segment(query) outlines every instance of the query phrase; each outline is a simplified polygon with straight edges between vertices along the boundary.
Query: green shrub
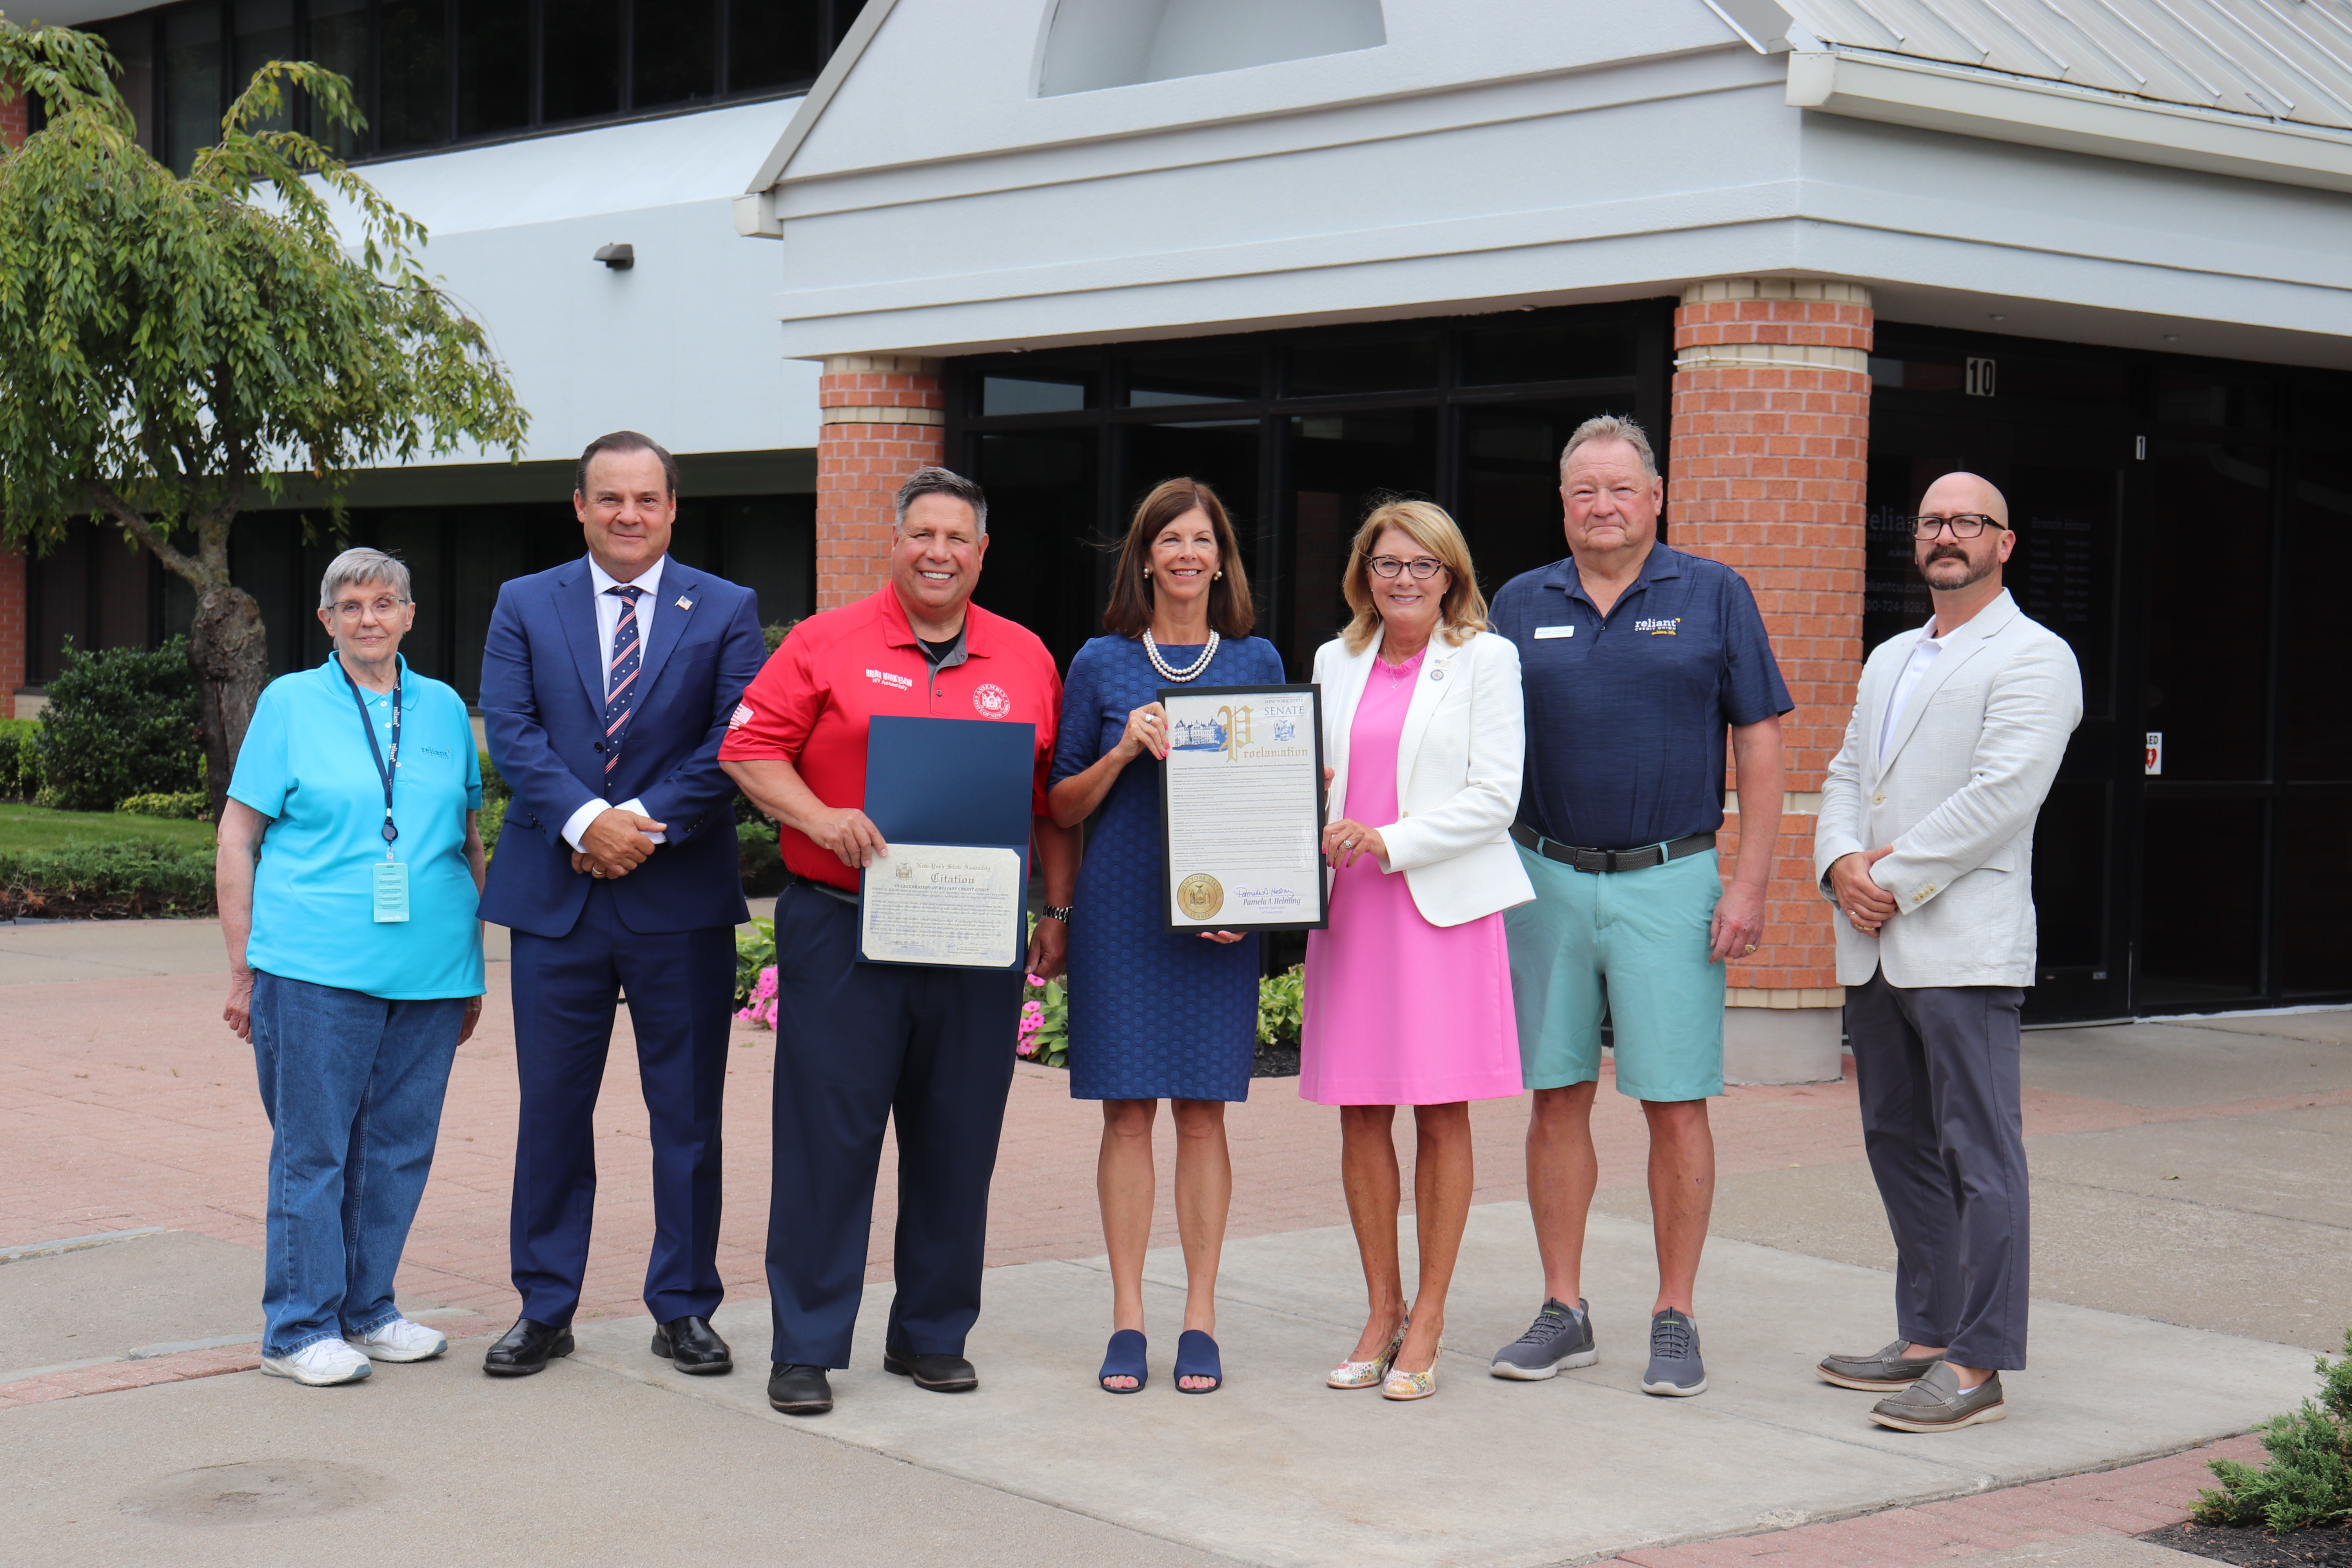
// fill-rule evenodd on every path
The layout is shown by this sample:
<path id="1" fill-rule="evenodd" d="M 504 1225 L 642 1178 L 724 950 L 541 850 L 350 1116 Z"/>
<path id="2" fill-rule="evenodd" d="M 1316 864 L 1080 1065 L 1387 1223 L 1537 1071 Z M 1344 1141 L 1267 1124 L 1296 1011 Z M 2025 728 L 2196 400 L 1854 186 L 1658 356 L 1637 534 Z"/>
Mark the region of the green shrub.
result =
<path id="1" fill-rule="evenodd" d="M 44 778 L 40 804 L 73 810 L 110 810 L 128 796 L 205 789 L 204 758 L 198 734 L 196 689 L 184 638 L 174 637 L 157 649 L 115 648 L 85 653 L 66 645 L 64 668 L 49 684 L 39 736 Z"/>
<path id="2" fill-rule="evenodd" d="M 799 624 L 799 619 L 793 621 L 765 625 L 762 628 L 767 652 L 772 655 L 777 650 L 793 628 Z"/>
<path id="3" fill-rule="evenodd" d="M 738 962 L 735 992 L 735 1003 L 741 1008 L 751 1001 L 758 988 L 761 971 L 775 964 L 775 950 L 772 918 L 754 918 L 749 923 L 749 930 L 737 932 Z"/>
<path id="4" fill-rule="evenodd" d="M 210 848 L 143 838 L 73 845 L 43 851 L 0 851 L 0 917 L 205 915 L 214 912 L 214 853 Z"/>
<path id="5" fill-rule="evenodd" d="M 124 798 L 115 808 L 118 813 L 160 818 L 185 820 L 204 820 L 209 816 L 209 796 L 203 791 L 136 795 Z"/>
<path id="6" fill-rule="evenodd" d="M 2352 1330 L 2346 1331 L 2346 1359 L 2331 1363 L 2324 1355 L 2315 1362 L 2322 1385 L 2318 1403 L 2306 1400 L 2297 1412 L 2273 1418 L 2260 1435 L 2270 1460 L 2261 1468 L 2224 1458 L 2210 1462 L 2222 1487 L 2202 1491 L 2191 1515 L 2200 1524 L 2260 1526 L 2278 1535 L 2308 1527 L 2352 1525 Z"/>
<path id="7" fill-rule="evenodd" d="M 483 804 L 479 810 L 477 822 L 478 829 L 485 848 L 486 858 L 493 857 L 509 804 L 509 796 L 501 795 L 493 797 L 486 787 Z"/>
<path id="8" fill-rule="evenodd" d="M 778 845 L 778 835 L 774 825 L 763 819 L 738 826 L 739 869 L 746 897 L 770 897 L 780 893 L 784 886 L 786 874 Z"/>
<path id="9" fill-rule="evenodd" d="M 482 781 L 485 807 L 494 799 L 503 801 L 510 798 L 512 791 L 497 769 L 487 749 L 478 752 L 478 764 Z"/>
<path id="10" fill-rule="evenodd" d="M 0 720 L 0 799 L 30 800 L 39 793 L 43 783 L 42 754 L 38 742 L 42 725 L 35 720 Z"/>
<path id="11" fill-rule="evenodd" d="M 1261 979 L 1257 1030 L 1258 1044 L 1296 1050 L 1299 1048 L 1303 1026 L 1303 965 L 1295 965 L 1282 973 Z"/>

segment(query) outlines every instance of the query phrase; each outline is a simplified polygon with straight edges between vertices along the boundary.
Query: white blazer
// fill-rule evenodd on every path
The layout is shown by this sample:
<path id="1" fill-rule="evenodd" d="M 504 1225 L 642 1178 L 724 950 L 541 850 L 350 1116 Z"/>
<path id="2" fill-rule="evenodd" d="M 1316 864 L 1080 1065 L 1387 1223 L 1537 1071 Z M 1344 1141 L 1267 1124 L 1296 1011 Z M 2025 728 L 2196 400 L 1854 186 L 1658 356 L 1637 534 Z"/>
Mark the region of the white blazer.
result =
<path id="1" fill-rule="evenodd" d="M 1419 911 L 1433 926 L 1456 926 L 1533 900 L 1536 895 L 1507 833 L 1517 814 L 1523 773 L 1525 722 L 1518 651 L 1509 640 L 1493 633 L 1474 633 L 1457 646 L 1441 633 L 1431 639 L 1411 698 L 1397 753 L 1398 822 L 1375 824 L 1389 851 L 1381 869 L 1403 875 Z M 1381 644 L 1377 637 L 1359 654 L 1337 638 L 1318 649 L 1312 677 L 1322 691 L 1325 763 L 1336 773 L 1328 794 L 1332 818 L 1345 815 L 1350 727 Z"/>
<path id="2" fill-rule="evenodd" d="M 1892 845 L 1871 874 L 1897 900 L 1898 911 L 1875 937 L 1858 931 L 1842 913 L 1835 921 L 1840 984 L 1862 985 L 1881 969 L 1895 986 L 2032 985 L 2038 942 L 2031 880 L 2034 824 L 2084 706 L 2077 662 L 2066 641 L 2021 613 L 2006 591 L 1948 637 L 1911 692 L 1882 757 L 1878 745 L 1889 697 L 1910 658 L 1919 633 L 1910 630 L 1880 645 L 1867 659 L 1844 742 L 1825 777 L 1816 832 L 1814 868 L 1826 897 L 1830 865 L 1845 854 Z"/>

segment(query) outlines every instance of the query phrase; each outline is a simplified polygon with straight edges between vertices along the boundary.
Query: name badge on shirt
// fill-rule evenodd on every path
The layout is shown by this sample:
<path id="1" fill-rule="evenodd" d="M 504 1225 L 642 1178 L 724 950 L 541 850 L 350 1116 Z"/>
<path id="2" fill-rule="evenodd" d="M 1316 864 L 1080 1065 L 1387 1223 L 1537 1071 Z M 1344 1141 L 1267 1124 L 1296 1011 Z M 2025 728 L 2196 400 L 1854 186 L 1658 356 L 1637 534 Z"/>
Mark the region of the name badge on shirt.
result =
<path id="1" fill-rule="evenodd" d="M 409 919 L 409 867 L 404 862 L 376 862 L 373 868 L 373 918 L 376 923 L 406 922 Z"/>
<path id="2" fill-rule="evenodd" d="M 1533 636 L 1537 640 L 1572 637 L 1576 627 L 1572 625 L 1539 626 L 1534 627 Z"/>

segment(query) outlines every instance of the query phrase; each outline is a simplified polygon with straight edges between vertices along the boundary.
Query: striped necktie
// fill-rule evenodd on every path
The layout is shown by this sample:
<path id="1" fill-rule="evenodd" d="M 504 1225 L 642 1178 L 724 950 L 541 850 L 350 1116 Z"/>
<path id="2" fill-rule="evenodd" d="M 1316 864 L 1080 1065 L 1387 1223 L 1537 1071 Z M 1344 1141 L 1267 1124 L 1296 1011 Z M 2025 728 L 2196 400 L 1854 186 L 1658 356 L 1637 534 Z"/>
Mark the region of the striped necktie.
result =
<path id="1" fill-rule="evenodd" d="M 622 732 L 631 716 L 641 660 L 641 642 L 635 600 L 646 591 L 637 585 L 616 584 L 604 592 L 621 597 L 624 606 L 614 634 L 607 673 L 608 694 L 604 711 L 606 760 L 605 770 L 608 776 L 619 762 Z"/>

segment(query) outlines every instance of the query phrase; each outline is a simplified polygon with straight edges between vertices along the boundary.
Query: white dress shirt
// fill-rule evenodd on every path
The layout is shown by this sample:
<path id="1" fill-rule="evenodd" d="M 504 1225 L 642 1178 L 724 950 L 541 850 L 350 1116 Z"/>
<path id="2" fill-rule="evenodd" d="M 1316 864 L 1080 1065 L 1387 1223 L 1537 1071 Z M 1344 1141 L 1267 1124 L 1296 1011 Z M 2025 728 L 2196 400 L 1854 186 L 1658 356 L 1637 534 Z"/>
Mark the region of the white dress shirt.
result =
<path id="1" fill-rule="evenodd" d="M 609 698 L 612 672 L 610 658 L 614 637 L 621 620 L 625 597 L 607 592 L 620 582 L 604 570 L 592 554 L 589 562 L 598 627 L 598 645 L 605 661 Z M 633 581 L 645 591 L 635 599 L 641 655 L 649 643 L 650 628 L 659 596 L 660 580 L 667 557 L 658 558 Z M 576 850 L 587 826 L 613 805 L 600 798 L 585 802 L 562 826 L 562 837 Z M 621 802 L 618 808 L 646 816 L 641 798 Z M 664 832 L 647 832 L 646 836 L 656 843 L 667 842 Z"/>
<path id="2" fill-rule="evenodd" d="M 1944 644 L 1936 635 L 1937 622 L 1932 617 L 1915 644 L 1906 665 L 1895 682 L 1883 719 L 1877 753 L 1882 764 L 1893 740 L 1897 723 L 1915 689 L 1943 649 Z"/>

